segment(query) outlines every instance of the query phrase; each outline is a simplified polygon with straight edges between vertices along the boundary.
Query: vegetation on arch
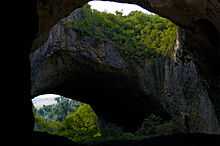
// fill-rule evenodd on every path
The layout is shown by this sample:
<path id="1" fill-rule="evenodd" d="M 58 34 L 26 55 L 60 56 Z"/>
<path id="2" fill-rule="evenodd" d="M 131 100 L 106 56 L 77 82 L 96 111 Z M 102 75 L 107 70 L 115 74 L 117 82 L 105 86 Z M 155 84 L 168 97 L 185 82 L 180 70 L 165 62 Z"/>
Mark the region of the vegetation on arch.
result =
<path id="1" fill-rule="evenodd" d="M 172 56 L 176 40 L 177 26 L 170 21 L 157 15 L 153 15 L 145 14 L 141 12 L 137 11 L 132 12 L 127 16 L 123 16 L 121 12 L 116 12 L 116 15 L 104 12 L 99 12 L 95 10 L 91 9 L 89 5 L 87 5 L 82 8 L 81 12 L 82 18 L 80 18 L 71 22 L 66 22 L 66 27 L 71 28 L 78 32 L 79 36 L 88 36 L 97 39 L 97 42 L 102 41 L 112 41 L 119 50 L 122 56 L 129 61 L 134 61 L 138 63 L 142 61 L 146 58 L 153 58 L 161 55 L 166 56 Z"/>

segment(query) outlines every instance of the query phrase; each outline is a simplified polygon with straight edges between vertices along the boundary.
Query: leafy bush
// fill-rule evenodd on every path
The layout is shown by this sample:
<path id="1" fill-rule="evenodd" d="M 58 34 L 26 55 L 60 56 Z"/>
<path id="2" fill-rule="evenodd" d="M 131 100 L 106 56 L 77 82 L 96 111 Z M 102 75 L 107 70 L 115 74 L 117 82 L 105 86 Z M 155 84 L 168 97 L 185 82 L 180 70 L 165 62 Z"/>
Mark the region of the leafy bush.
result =
<path id="1" fill-rule="evenodd" d="M 64 120 L 64 122 L 65 130 L 68 131 L 68 136 L 71 136 L 71 139 L 78 142 L 87 141 L 94 139 L 100 135 L 100 129 L 99 131 L 97 120 L 98 120 L 96 115 L 90 106 L 86 104 L 81 104 L 79 108 L 74 112 L 70 113 Z"/>

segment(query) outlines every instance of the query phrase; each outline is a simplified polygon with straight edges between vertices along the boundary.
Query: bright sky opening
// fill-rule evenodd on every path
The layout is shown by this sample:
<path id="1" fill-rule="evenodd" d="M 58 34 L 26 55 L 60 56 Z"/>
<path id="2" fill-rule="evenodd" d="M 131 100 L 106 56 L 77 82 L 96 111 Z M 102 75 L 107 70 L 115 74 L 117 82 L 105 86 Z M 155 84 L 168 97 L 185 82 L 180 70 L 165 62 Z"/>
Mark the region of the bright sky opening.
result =
<path id="1" fill-rule="evenodd" d="M 47 105 L 56 104 L 57 103 L 55 99 L 56 97 L 60 97 L 60 95 L 50 94 L 46 94 L 38 96 L 33 99 L 32 100 L 33 105 L 37 108 L 39 108 L 43 106 L 43 105 Z"/>
<path id="2" fill-rule="evenodd" d="M 150 12 L 137 5 L 124 3 L 120 3 L 107 1 L 91 1 L 90 0 L 89 5 L 91 5 L 91 8 L 97 10 L 101 12 L 105 12 L 115 14 L 116 11 L 122 12 L 123 15 L 128 15 L 130 12 L 135 11 L 140 11 L 147 14 L 154 14 Z"/>

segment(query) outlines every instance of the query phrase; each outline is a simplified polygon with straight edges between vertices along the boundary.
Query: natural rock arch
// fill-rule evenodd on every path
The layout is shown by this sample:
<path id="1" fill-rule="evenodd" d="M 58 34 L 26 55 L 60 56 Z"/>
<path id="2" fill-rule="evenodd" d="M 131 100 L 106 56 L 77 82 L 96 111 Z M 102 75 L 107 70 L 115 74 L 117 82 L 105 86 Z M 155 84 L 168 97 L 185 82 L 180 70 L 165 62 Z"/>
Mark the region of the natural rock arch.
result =
<path id="1" fill-rule="evenodd" d="M 174 1 L 169 0 L 163 1 L 155 1 L 151 0 L 145 1 L 133 1 L 127 0 L 125 1 L 117 1 L 120 2 L 135 3 L 149 10 L 158 14 L 171 20 L 177 24 L 185 30 L 186 43 L 190 43 L 190 33 L 194 31 L 195 29 L 194 25 L 195 26 L 197 26 L 202 29 L 206 37 L 208 36 L 210 38 L 212 35 L 207 34 L 205 30 L 204 32 L 203 30 L 210 27 L 211 28 L 211 32 L 215 32 L 215 36 L 219 36 L 220 26 L 220 16 L 219 11 L 220 5 L 219 1 L 215 0 L 203 0 L 202 2 L 198 0 L 192 1 L 186 1 L 188 0 L 183 1 L 173 0 Z M 47 30 L 61 18 L 65 16 L 74 9 L 80 7 L 87 2 L 87 0 L 85 1 L 80 1 L 78 4 L 78 1 L 74 1 L 74 4 L 70 7 L 68 9 L 68 11 L 62 13 L 58 13 L 49 23 L 45 23 L 41 20 L 42 16 L 41 18 L 40 16 L 40 28 L 46 27 L 43 31 Z M 212 38 L 210 42 L 208 39 L 208 43 L 214 44 L 215 48 L 214 52 L 219 52 L 219 45 L 216 45 L 215 40 L 213 43 Z M 219 87 L 218 76 L 218 71 L 217 73 L 217 77 L 215 77 L 211 80 L 217 80 L 217 82 L 215 86 L 214 84 L 215 91 L 218 91 Z M 193 52 L 194 46 L 192 46 L 188 48 L 188 49 Z M 219 53 L 213 53 L 216 57 L 215 58 L 219 57 Z M 219 96 L 219 92 L 215 92 L 215 97 Z M 207 78 L 213 78 L 213 76 L 208 74 Z M 70 0 L 63 1 L 69 3 L 70 2 L 71 4 Z M 212 62 L 207 66 L 213 66 Z M 202 53 L 199 57 L 207 54 Z M 215 38 L 219 38 L 217 37 L 212 37 Z M 212 53 L 211 54 L 210 56 L 212 56 Z M 197 41 L 197 39 L 194 40 Z"/>

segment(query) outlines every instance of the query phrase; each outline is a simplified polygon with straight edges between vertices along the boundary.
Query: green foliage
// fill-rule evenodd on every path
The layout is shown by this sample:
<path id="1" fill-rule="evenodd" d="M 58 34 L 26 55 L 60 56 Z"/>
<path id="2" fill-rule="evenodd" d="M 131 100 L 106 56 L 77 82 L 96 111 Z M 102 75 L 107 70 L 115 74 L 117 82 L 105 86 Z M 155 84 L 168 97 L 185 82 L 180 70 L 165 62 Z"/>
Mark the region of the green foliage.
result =
<path id="1" fill-rule="evenodd" d="M 44 113 L 42 117 L 35 112 L 34 114 L 35 118 L 35 130 L 38 131 L 48 132 L 48 133 L 56 135 L 64 136 L 73 140 L 73 141 L 80 142 L 86 142 L 98 139 L 101 136 L 100 131 L 98 127 L 97 117 L 96 115 L 90 106 L 86 104 L 80 104 L 76 109 L 71 112 L 70 111 L 66 117 L 62 120 L 55 120 L 47 119 L 47 117 Z M 64 103 L 62 102 L 58 100 L 58 103 Z M 33 110 L 36 111 L 35 107 Z M 66 112 L 62 113 L 60 114 L 66 114 L 64 113 Z"/>
<path id="2" fill-rule="evenodd" d="M 47 131 L 47 123 L 43 117 L 35 115 L 35 128 L 34 128 L 37 132 L 38 130 L 41 131 Z"/>
<path id="3" fill-rule="evenodd" d="M 114 42 L 115 46 L 119 48 L 120 53 L 129 61 L 134 61 L 140 64 L 146 57 L 153 58 L 159 55 L 172 56 L 173 50 L 175 44 L 177 28 L 173 23 L 166 19 L 162 18 L 157 15 L 148 15 L 141 12 L 136 11 L 131 13 L 127 16 L 123 16 L 120 12 L 117 12 L 116 15 L 103 12 L 99 12 L 95 10 L 91 10 L 88 5 L 82 8 L 82 19 L 76 20 L 75 21 L 66 23 L 66 27 L 72 28 L 81 36 L 87 36 L 92 37 L 100 41 L 108 40 Z"/>
<path id="4" fill-rule="evenodd" d="M 81 142 L 90 141 L 94 139 L 99 136 L 100 136 L 100 132 L 98 126 L 97 117 L 96 115 L 90 106 L 86 104 L 81 104 L 79 108 L 74 112 L 70 113 L 65 119 L 64 122 L 65 129 L 68 134 L 68 136 L 72 136 L 71 137 L 74 141 Z"/>
<path id="5" fill-rule="evenodd" d="M 78 108 L 80 104 L 79 102 L 68 99 L 68 98 L 61 97 L 59 98 L 54 99 L 57 101 L 56 107 L 54 111 L 57 114 L 55 115 L 60 115 L 57 118 L 57 120 L 61 121 L 64 120 L 64 119 L 68 114 L 69 113 L 73 111 Z"/>

